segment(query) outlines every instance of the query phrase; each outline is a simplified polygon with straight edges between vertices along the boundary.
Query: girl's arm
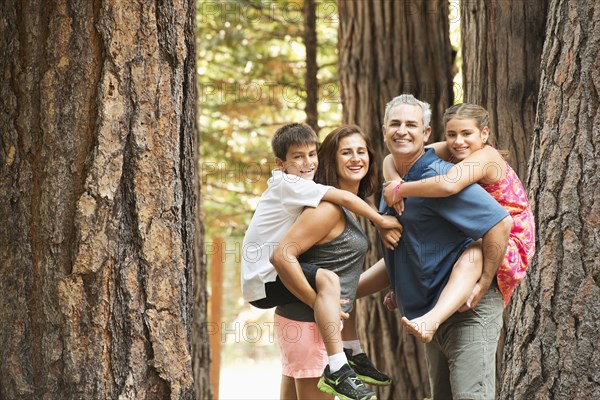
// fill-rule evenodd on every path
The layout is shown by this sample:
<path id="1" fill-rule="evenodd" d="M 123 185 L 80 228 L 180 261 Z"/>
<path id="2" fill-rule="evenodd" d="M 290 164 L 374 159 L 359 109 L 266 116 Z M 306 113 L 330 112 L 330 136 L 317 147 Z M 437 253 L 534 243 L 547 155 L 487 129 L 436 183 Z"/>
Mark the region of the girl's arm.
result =
<path id="1" fill-rule="evenodd" d="M 395 216 L 381 215 L 366 202 L 354 194 L 348 191 L 335 188 L 330 188 L 322 199 L 334 203 L 347 209 L 370 220 L 380 229 L 401 229 L 402 227 Z"/>
<path id="2" fill-rule="evenodd" d="M 428 178 L 423 180 L 410 182 L 405 182 L 395 186 L 394 188 L 398 197 L 447 197 L 459 192 L 471 184 L 481 181 L 484 183 L 494 183 L 503 177 L 506 172 L 506 168 L 505 161 L 495 149 L 487 145 L 485 148 L 474 152 L 459 163 L 455 165 L 449 170 L 447 174 Z"/>
<path id="3" fill-rule="evenodd" d="M 394 164 L 392 155 L 388 154 L 384 159 L 383 164 L 383 175 L 385 180 L 388 181 L 400 181 L 401 179 L 400 175 L 398 173 Z"/>
<path id="4" fill-rule="evenodd" d="M 394 189 L 402 180 L 402 179 L 396 169 L 391 154 L 389 154 L 384 158 L 383 167 L 383 173 L 385 181 L 383 194 L 384 200 L 388 206 L 393 206 L 398 214 L 401 215 L 404 208 L 403 199 L 395 194 Z"/>
<path id="5" fill-rule="evenodd" d="M 442 141 L 440 142 L 436 142 L 426 146 L 424 147 L 429 148 L 433 148 L 437 156 L 442 159 L 446 161 L 450 159 L 451 154 L 448 148 L 446 141 Z"/>
<path id="6" fill-rule="evenodd" d="M 312 308 L 316 299 L 316 292 L 307 281 L 297 258 L 304 252 L 327 236 L 342 216 L 342 211 L 338 206 L 328 202 L 322 202 L 315 208 L 306 208 L 276 247 L 270 259 L 276 270 L 282 282 L 293 295 Z"/>

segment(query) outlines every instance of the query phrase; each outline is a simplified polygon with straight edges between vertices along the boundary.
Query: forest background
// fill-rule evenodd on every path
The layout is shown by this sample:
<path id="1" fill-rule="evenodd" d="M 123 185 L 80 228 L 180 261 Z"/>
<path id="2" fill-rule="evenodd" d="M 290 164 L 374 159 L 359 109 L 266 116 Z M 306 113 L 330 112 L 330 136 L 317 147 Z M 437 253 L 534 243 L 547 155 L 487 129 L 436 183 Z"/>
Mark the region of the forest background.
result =
<path id="1" fill-rule="evenodd" d="M 258 310 L 242 300 L 240 284 L 240 259 L 243 255 L 242 243 L 244 235 L 260 196 L 265 189 L 275 162 L 269 142 L 276 129 L 288 122 L 302 122 L 311 124 L 321 139 L 342 123 L 342 103 L 338 69 L 338 37 L 339 25 L 338 6 L 335 0 L 320 0 L 307 2 L 294 1 L 200 2 L 198 17 L 198 61 L 201 141 L 202 217 L 206 231 L 206 248 L 209 282 L 209 326 L 216 334 L 212 336 L 213 362 L 212 374 L 217 374 L 219 365 L 225 376 L 220 391 L 221 398 L 251 398 L 277 394 L 279 378 L 278 349 L 269 328 L 273 318 L 273 310 Z M 459 2 L 448 2 L 449 31 L 454 57 L 454 104 L 462 101 Z M 272 376 L 266 385 L 245 385 L 244 392 L 226 383 L 231 376 L 246 376 L 248 382 L 256 382 L 267 368 Z M 213 375 L 214 387 L 222 380 Z M 428 12 L 438 13 L 433 6 Z M 215 360 L 220 349 L 220 362 Z"/>
<path id="2" fill-rule="evenodd" d="M 225 388 L 257 389 L 256 398 L 278 397 L 261 391 L 279 375 L 269 313 L 257 313 L 243 303 L 239 291 L 239 262 L 243 254 L 241 239 L 273 165 L 268 140 L 282 123 L 307 121 L 322 137 L 340 123 L 354 123 L 362 127 L 382 154 L 385 150 L 380 132 L 385 103 L 405 91 L 432 104 L 433 141 L 442 139 L 441 116 L 445 108 L 461 99 L 487 107 L 496 146 L 509 152 L 509 160 L 525 184 L 536 222 L 536 256 L 506 310 L 498 354 L 497 398 L 600 398 L 600 167 L 600 8 L 595 0 L 261 0 L 109 1 L 51 0 L 40 2 L 9 0 L 0 2 L 0 347 L 0 399 L 220 399 L 219 371 Z M 377 389 L 379 399 L 421 399 L 430 396 L 422 344 L 402 331 L 398 313 L 387 312 L 379 294 L 357 301 L 359 330 L 365 350 L 379 367 L 394 377 L 392 386 Z M 372 246 L 366 265 L 380 257 L 379 248 Z M 368 224 L 362 224 L 373 244 L 378 233 Z M 250 359 L 250 373 L 228 367 L 241 365 Z M 462 71 L 454 75 L 453 46 Z M 236 384 L 245 375 L 250 383 Z"/>

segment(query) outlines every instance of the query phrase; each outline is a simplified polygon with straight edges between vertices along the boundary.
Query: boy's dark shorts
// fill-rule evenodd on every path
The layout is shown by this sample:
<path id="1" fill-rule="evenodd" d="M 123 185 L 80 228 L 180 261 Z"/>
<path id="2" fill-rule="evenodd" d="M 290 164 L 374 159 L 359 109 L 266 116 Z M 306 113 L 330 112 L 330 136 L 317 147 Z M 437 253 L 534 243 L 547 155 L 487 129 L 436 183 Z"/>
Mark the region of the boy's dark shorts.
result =
<path id="1" fill-rule="evenodd" d="M 265 298 L 250 302 L 251 305 L 261 309 L 267 309 L 294 302 L 302 302 L 289 291 L 281 281 L 279 276 L 277 276 L 276 281 L 265 283 L 266 296 Z M 316 274 L 319 267 L 313 264 L 300 262 L 301 267 L 308 282 L 312 288 L 316 290 Z"/>

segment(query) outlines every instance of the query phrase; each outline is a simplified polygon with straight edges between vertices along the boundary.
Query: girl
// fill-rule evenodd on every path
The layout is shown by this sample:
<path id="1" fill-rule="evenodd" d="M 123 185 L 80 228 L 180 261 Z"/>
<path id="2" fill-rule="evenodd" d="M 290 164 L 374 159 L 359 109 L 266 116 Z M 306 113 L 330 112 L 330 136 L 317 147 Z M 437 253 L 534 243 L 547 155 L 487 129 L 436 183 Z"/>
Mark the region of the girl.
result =
<path id="1" fill-rule="evenodd" d="M 391 181 L 384 190 L 384 199 L 389 206 L 393 204 L 398 213 L 403 211 L 402 197 L 446 197 L 457 193 L 472 183 L 478 183 L 501 205 L 508 211 L 513 220 L 513 224 L 505 257 L 496 274 L 498 285 L 506 306 L 517 284 L 523 280 L 535 249 L 533 216 L 521 181 L 503 157 L 489 142 L 488 112 L 482 107 L 474 104 L 463 103 L 455 105 L 447 109 L 444 115 L 444 124 L 446 128 L 446 142 L 436 143 L 427 147 L 433 147 L 439 157 L 455 163 L 446 174 L 416 182 L 403 182 L 396 172 L 392 157 L 388 155 L 384 161 L 384 178 Z M 470 291 L 465 290 L 464 282 L 477 282 L 482 270 L 466 269 L 458 271 L 455 266 L 449 281 L 434 308 L 422 316 L 409 321 L 405 316 L 401 321 L 409 331 L 425 342 L 430 342 L 438 326 L 461 307 L 465 302 L 470 307 Z"/>

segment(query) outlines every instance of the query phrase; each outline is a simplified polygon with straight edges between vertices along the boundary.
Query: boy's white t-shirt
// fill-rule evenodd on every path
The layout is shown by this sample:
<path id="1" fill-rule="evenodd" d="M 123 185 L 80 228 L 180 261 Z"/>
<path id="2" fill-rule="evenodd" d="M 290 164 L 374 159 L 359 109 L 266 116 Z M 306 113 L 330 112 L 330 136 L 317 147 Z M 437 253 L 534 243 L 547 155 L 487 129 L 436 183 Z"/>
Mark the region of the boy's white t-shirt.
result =
<path id="1" fill-rule="evenodd" d="M 261 299 L 266 297 L 265 283 L 275 281 L 277 276 L 274 266 L 270 263 L 269 259 L 279 242 L 294 223 L 305 207 L 316 207 L 320 202 L 327 191 L 332 188 L 294 175 L 287 174 L 279 170 L 272 170 L 272 176 L 268 182 L 268 187 L 261 197 L 244 238 L 242 249 L 241 272 L 241 285 L 244 299 L 249 302 Z"/>

